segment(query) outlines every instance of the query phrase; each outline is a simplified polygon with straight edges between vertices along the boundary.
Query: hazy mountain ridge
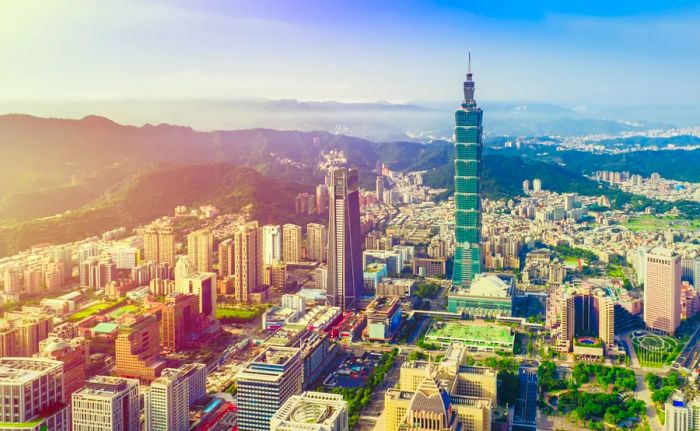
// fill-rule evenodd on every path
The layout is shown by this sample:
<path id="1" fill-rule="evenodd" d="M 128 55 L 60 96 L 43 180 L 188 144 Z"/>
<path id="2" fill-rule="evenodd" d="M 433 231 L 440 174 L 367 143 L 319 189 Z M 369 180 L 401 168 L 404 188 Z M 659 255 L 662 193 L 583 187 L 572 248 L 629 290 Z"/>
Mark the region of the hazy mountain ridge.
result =
<path id="1" fill-rule="evenodd" d="M 294 217 L 294 196 L 301 191 L 310 191 L 310 188 L 289 182 L 280 182 L 259 174 L 251 169 L 223 163 L 213 164 L 178 166 L 160 166 L 144 173 L 134 175 L 89 204 L 57 217 L 33 219 L 0 225 L 0 256 L 10 254 L 39 243 L 57 243 L 70 242 L 89 236 L 96 235 L 119 226 L 134 227 L 165 215 L 171 214 L 177 205 L 195 206 L 202 204 L 214 204 L 225 212 L 235 212 L 248 205 L 252 205 L 252 216 L 262 220 L 270 218 L 284 222 Z"/>

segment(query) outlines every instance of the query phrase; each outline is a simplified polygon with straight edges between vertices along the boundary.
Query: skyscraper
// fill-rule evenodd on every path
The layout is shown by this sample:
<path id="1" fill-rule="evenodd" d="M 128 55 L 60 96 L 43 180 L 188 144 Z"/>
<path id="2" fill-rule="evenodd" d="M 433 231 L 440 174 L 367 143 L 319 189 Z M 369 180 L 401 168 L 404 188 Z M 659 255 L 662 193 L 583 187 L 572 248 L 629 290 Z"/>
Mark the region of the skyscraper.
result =
<path id="1" fill-rule="evenodd" d="M 321 184 L 316 187 L 316 211 L 317 215 L 321 215 L 325 214 L 328 209 L 328 203 L 329 199 L 328 192 L 328 188 L 325 184 Z"/>
<path id="2" fill-rule="evenodd" d="M 240 372 L 237 378 L 239 426 L 239 431 L 262 431 L 270 429 L 270 420 L 277 411 L 290 397 L 301 393 L 302 385 L 302 362 L 299 348 L 269 346 Z"/>
<path id="3" fill-rule="evenodd" d="M 327 255 L 327 230 L 325 226 L 317 223 L 309 223 L 307 226 L 307 255 L 310 260 L 320 262 L 325 262 Z"/>
<path id="4" fill-rule="evenodd" d="M 283 252 L 282 251 L 282 239 L 283 231 L 279 225 L 266 225 L 262 227 L 262 251 L 263 265 L 269 265 L 273 263 L 282 261 Z"/>
<path id="5" fill-rule="evenodd" d="M 233 253 L 234 249 L 233 244 L 233 240 L 229 238 L 221 242 L 218 247 L 218 256 L 219 266 L 218 271 L 219 279 L 221 280 L 225 279 L 234 274 L 233 261 Z"/>
<path id="6" fill-rule="evenodd" d="M 283 227 L 283 261 L 287 263 L 296 263 L 301 261 L 302 237 L 302 230 L 301 226 L 290 224 L 285 224 Z"/>
<path id="7" fill-rule="evenodd" d="M 249 302 L 249 296 L 251 292 L 257 288 L 260 280 L 259 272 L 262 267 L 260 260 L 263 254 L 259 252 L 259 238 L 257 222 L 251 222 L 239 227 L 234 233 L 234 249 L 233 253 L 234 259 L 234 294 L 237 301 L 242 302 Z"/>
<path id="8" fill-rule="evenodd" d="M 203 229 L 190 233 L 187 238 L 188 242 L 188 256 L 196 271 L 201 272 L 209 272 L 212 270 L 213 256 L 213 237 L 212 233 L 205 229 Z"/>
<path id="9" fill-rule="evenodd" d="M 363 288 L 362 252 L 361 248 L 362 236 L 360 228 L 359 181 L 357 169 L 338 168 L 331 172 L 331 178 L 329 208 L 328 249 L 328 265 L 327 298 L 330 305 L 340 307 L 344 310 L 355 308 L 358 297 Z"/>
<path id="10" fill-rule="evenodd" d="M 644 290 L 644 321 L 647 327 L 670 334 L 674 333 L 680 322 L 681 302 L 680 298 L 681 282 L 681 257 L 669 250 L 659 248 L 651 251 L 646 257 L 646 282 Z"/>
<path id="11" fill-rule="evenodd" d="M 376 178 L 376 183 L 375 192 L 377 200 L 381 203 L 383 202 L 384 188 L 384 177 L 380 175 L 379 174 Z"/>
<path id="12" fill-rule="evenodd" d="M 189 277 L 196 272 L 196 270 L 189 257 L 184 255 L 178 257 L 177 264 L 175 265 L 175 269 L 174 274 L 176 290 L 179 291 L 183 291 L 186 289 L 185 285 Z"/>
<path id="13" fill-rule="evenodd" d="M 460 109 L 455 112 L 456 125 L 455 130 L 455 234 L 456 246 L 453 271 L 453 284 L 462 287 L 468 287 L 475 275 L 481 273 L 481 196 L 482 122 L 483 112 L 474 99 L 475 87 L 470 67 L 464 83 L 464 99 Z"/>
<path id="14" fill-rule="evenodd" d="M 168 224 L 155 224 L 147 227 L 144 232 L 144 257 L 146 261 L 151 261 L 159 263 L 166 263 L 173 267 L 175 262 L 174 260 L 175 254 L 175 245 L 172 225 Z"/>
<path id="15" fill-rule="evenodd" d="M 107 376 L 96 376 L 86 382 L 86 386 L 72 395 L 72 413 L 73 431 L 113 430 L 118 431 L 138 431 L 140 427 L 140 408 L 139 385 L 138 380 Z"/>

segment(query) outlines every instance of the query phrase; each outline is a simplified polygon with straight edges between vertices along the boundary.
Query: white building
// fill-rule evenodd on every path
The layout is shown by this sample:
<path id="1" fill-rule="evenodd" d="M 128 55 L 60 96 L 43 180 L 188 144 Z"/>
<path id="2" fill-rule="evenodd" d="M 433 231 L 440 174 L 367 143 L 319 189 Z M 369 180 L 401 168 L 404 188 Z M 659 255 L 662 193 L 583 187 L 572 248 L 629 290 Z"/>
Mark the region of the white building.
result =
<path id="1" fill-rule="evenodd" d="M 86 386 L 72 395 L 72 411 L 73 431 L 140 431 L 140 409 L 139 386 L 138 380 L 107 376 L 96 376 L 86 382 Z"/>
<path id="2" fill-rule="evenodd" d="M 20 429 L 24 431 L 39 431 L 45 429 L 53 431 L 69 431 L 70 417 L 69 407 L 65 403 L 63 397 L 63 362 L 41 358 L 0 358 L 0 420 L 0 429 Z"/>
<path id="3" fill-rule="evenodd" d="M 187 431 L 189 427 L 189 386 L 183 372 L 177 369 L 164 369 L 159 377 L 151 383 L 149 390 L 145 395 L 144 401 L 146 413 L 146 431 Z"/>
<path id="4" fill-rule="evenodd" d="M 306 392 L 301 395 L 291 396 L 275 414 L 270 421 L 270 431 L 349 431 L 348 416 L 348 405 L 341 395 L 316 392 Z"/>

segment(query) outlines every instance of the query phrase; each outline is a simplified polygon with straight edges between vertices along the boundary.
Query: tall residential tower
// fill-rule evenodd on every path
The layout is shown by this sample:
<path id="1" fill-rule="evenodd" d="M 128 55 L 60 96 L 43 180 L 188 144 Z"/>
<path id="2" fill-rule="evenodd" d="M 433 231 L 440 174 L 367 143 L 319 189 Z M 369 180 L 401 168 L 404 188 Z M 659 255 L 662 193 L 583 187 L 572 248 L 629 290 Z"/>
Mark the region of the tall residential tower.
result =
<path id="1" fill-rule="evenodd" d="M 460 287 L 469 287 L 471 282 L 475 275 L 481 273 L 481 205 L 482 111 L 474 99 L 475 86 L 469 64 L 469 70 L 464 83 L 464 99 L 461 106 L 455 113 L 455 142 L 454 147 L 455 157 L 454 161 L 455 167 L 455 235 L 456 245 L 453 274 L 453 284 Z"/>

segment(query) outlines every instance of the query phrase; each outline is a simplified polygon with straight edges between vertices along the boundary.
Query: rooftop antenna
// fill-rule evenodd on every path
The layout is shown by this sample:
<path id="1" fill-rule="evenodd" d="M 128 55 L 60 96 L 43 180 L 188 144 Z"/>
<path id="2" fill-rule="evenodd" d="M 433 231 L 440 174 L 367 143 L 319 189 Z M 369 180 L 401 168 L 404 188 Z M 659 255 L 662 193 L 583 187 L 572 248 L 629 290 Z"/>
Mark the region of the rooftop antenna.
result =
<path id="1" fill-rule="evenodd" d="M 468 73 L 471 74 L 471 54 L 472 53 L 468 52 Z"/>

